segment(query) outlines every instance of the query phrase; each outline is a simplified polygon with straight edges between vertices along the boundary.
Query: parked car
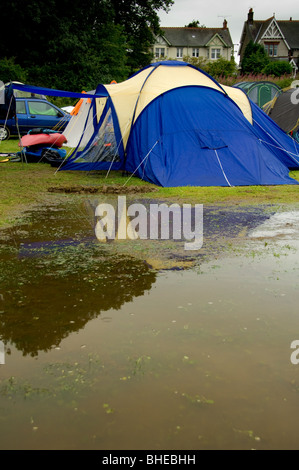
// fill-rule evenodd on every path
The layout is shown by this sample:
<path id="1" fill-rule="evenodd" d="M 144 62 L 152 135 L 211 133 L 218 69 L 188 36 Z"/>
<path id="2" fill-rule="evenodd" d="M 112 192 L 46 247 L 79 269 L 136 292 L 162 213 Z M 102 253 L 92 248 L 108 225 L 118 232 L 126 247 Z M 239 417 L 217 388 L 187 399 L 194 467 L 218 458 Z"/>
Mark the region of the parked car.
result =
<path id="1" fill-rule="evenodd" d="M 6 120 L 0 119 L 0 140 L 7 140 L 12 135 L 25 135 L 31 130 L 36 128 L 47 129 L 54 129 L 58 132 L 63 132 L 68 123 L 71 118 L 70 114 L 64 111 L 45 99 L 38 99 L 33 97 L 29 98 L 25 98 L 15 97 L 16 107 L 16 116 Z"/>

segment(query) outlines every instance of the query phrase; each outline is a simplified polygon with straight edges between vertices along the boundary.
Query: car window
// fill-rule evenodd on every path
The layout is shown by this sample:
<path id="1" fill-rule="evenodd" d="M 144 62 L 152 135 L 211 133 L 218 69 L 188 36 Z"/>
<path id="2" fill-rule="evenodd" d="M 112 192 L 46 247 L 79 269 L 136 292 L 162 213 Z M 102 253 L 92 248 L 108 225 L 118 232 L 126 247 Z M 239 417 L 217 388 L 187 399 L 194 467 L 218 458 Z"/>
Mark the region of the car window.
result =
<path id="1" fill-rule="evenodd" d="M 26 110 L 25 103 L 24 101 L 17 101 L 16 99 L 16 113 L 19 114 L 26 114 Z"/>
<path id="2" fill-rule="evenodd" d="M 60 115 L 59 111 L 55 108 L 49 103 L 42 102 L 36 101 L 28 101 L 29 113 L 32 114 L 37 115 L 58 116 Z"/>

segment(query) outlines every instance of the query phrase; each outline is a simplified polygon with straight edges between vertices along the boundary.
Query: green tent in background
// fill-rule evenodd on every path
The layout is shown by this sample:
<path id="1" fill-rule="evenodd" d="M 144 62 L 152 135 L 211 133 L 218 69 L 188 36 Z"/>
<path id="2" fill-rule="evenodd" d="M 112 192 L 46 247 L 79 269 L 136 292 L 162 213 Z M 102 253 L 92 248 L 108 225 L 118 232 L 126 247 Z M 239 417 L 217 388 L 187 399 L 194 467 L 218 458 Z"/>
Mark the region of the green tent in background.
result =
<path id="1" fill-rule="evenodd" d="M 249 99 L 259 106 L 261 108 L 268 102 L 280 94 L 282 90 L 279 86 L 274 83 L 267 81 L 260 81 L 248 82 L 240 82 L 234 85 L 234 87 L 242 89 L 247 95 Z"/>

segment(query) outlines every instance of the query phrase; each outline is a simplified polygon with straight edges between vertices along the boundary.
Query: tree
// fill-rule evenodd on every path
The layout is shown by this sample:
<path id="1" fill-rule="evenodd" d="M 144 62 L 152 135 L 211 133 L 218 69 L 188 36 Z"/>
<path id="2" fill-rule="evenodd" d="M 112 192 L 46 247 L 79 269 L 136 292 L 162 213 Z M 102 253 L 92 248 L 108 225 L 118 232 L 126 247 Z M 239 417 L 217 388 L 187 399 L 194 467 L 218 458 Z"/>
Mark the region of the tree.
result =
<path id="1" fill-rule="evenodd" d="M 95 88 L 99 82 L 106 83 L 112 80 L 120 81 L 125 79 L 136 69 L 148 64 L 151 59 L 149 49 L 154 40 L 154 34 L 160 33 L 158 12 L 161 8 L 167 11 L 174 0 L 84 0 L 84 4 L 79 0 L 28 0 L 23 8 L 18 0 L 1 0 L 1 28 L 0 57 L 15 58 L 15 63 L 26 71 L 28 81 L 32 84 L 77 91 Z"/>
<path id="2" fill-rule="evenodd" d="M 198 20 L 194 20 L 187 25 L 185 25 L 185 27 L 192 28 L 192 27 L 195 28 L 203 28 L 207 27 L 204 25 L 200 25 L 200 22 Z"/>
<path id="3" fill-rule="evenodd" d="M 185 56 L 183 57 L 183 61 L 188 63 L 202 70 L 205 70 L 207 62 L 205 58 L 201 56 L 197 57 Z"/>
<path id="4" fill-rule="evenodd" d="M 231 60 L 227 60 L 222 57 L 220 57 L 220 58 L 214 61 L 209 61 L 206 66 L 205 70 L 212 76 L 215 78 L 232 76 L 236 74 L 237 72 L 237 67 L 233 56 Z"/>
<path id="5" fill-rule="evenodd" d="M 147 65 L 151 62 L 152 56 L 149 51 L 155 39 L 154 36 L 161 33 L 159 21 L 159 17 L 157 13 L 161 9 L 167 11 L 174 2 L 173 0 L 111 0 L 111 4 L 113 11 L 114 23 L 123 27 L 127 40 L 128 64 L 133 72 Z"/>
<path id="6" fill-rule="evenodd" d="M 12 57 L 8 59 L 9 58 L 4 57 L 4 58 L 0 60 L 0 80 L 4 83 L 8 82 L 12 80 L 22 82 L 26 82 L 27 78 L 27 73 L 20 65 L 16 64 L 15 63 L 15 58 Z"/>
<path id="7" fill-rule="evenodd" d="M 233 55 L 231 60 L 227 60 L 222 57 L 216 60 L 212 61 L 208 61 L 202 57 L 195 58 L 190 56 L 184 56 L 183 60 L 200 69 L 206 71 L 210 75 L 217 79 L 221 77 L 227 77 L 236 75 L 237 71 L 237 67 Z"/>
<path id="8" fill-rule="evenodd" d="M 257 44 L 252 41 L 250 41 L 247 45 L 245 49 L 243 59 L 241 63 L 241 69 L 243 74 L 250 73 L 256 75 L 263 72 L 264 68 L 268 65 L 269 59 L 263 46 L 259 44 Z"/>

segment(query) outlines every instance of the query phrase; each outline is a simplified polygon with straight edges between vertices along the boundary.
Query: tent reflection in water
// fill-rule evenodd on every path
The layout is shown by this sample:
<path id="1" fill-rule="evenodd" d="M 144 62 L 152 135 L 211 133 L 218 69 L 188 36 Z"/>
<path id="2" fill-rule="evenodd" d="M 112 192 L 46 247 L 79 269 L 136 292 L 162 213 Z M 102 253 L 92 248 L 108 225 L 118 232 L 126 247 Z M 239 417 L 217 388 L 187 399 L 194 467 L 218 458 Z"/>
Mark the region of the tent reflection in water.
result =
<path id="1" fill-rule="evenodd" d="M 258 106 L 251 102 L 243 91 L 237 88 L 222 86 L 209 75 L 185 62 L 165 61 L 147 66 L 125 81 L 121 83 L 98 86 L 84 126 L 90 133 L 90 124 L 93 130 L 91 137 L 86 145 L 79 144 L 62 170 L 124 170 L 154 184 L 166 187 L 189 186 L 227 186 L 299 184 L 289 176 L 289 168 L 299 168 L 299 147 L 292 138 L 284 133 Z"/>

